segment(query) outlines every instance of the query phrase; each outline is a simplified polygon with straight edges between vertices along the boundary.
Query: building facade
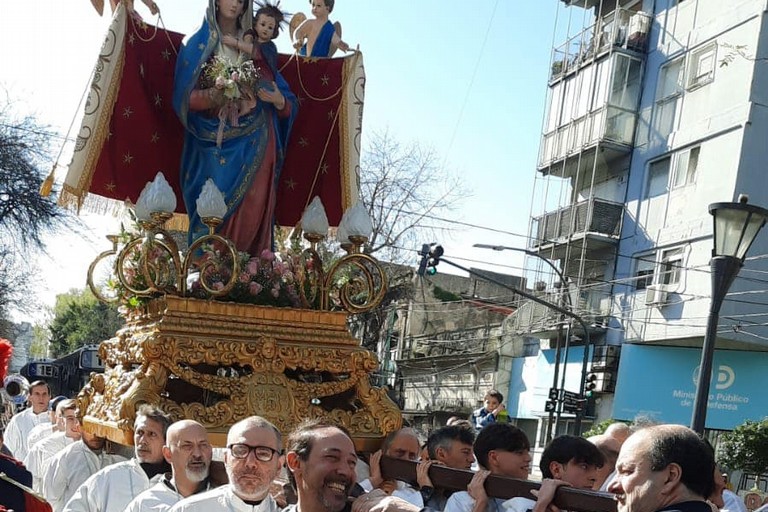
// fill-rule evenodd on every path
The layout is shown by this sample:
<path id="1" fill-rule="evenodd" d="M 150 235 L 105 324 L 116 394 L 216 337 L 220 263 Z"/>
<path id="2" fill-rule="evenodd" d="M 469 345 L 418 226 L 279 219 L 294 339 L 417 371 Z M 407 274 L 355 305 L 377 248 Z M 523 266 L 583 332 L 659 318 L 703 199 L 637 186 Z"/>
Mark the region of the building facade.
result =
<path id="1" fill-rule="evenodd" d="M 584 26 L 567 35 L 553 49 L 534 196 L 529 249 L 554 263 L 566 278 L 566 284 L 536 258 L 526 259 L 527 279 L 558 303 L 565 305 L 584 319 L 581 327 L 568 325 L 570 346 L 582 354 L 587 343 L 586 366 L 560 358 L 568 373 L 562 387 L 575 392 L 584 391 L 584 377 L 593 373 L 594 400 L 589 413 L 600 419 L 630 419 L 643 414 L 659 421 L 689 424 L 699 359 L 711 297 L 710 259 L 713 243 L 709 203 L 735 201 L 741 193 L 749 194 L 749 203 L 768 207 L 764 166 L 768 159 L 768 21 L 766 0 L 560 0 L 569 19 L 585 20 Z M 706 428 L 728 431 L 747 419 L 762 419 L 768 402 L 760 390 L 768 386 L 768 377 L 758 369 L 768 360 L 768 233 L 761 234 L 722 308 Z M 537 360 L 520 361 L 521 371 L 536 366 L 539 374 L 550 364 L 546 351 L 563 344 L 555 335 L 564 319 L 533 304 L 524 304 L 516 314 L 518 331 L 543 339 Z M 517 388 L 512 382 L 509 396 L 519 396 L 518 419 L 538 422 L 541 431 L 550 418 L 545 410 L 550 383 L 521 380 Z M 571 428 L 567 422 L 551 430 L 562 431 Z"/>

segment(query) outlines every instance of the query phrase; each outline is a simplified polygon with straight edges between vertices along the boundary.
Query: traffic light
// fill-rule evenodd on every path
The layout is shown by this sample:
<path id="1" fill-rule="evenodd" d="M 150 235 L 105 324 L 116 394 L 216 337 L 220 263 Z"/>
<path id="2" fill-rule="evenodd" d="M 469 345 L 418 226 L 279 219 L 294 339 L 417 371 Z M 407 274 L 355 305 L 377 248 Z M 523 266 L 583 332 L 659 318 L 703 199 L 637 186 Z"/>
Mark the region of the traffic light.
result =
<path id="1" fill-rule="evenodd" d="M 436 267 L 440 261 L 440 257 L 444 254 L 444 250 L 441 245 L 435 244 L 423 244 L 420 253 L 421 259 L 418 271 L 418 275 L 422 276 L 426 274 L 433 275 L 437 273 Z"/>
<path id="2" fill-rule="evenodd" d="M 597 387 L 597 382 L 598 378 L 597 374 L 593 373 L 589 373 L 585 379 L 584 393 L 585 397 L 591 397 L 596 389 Z"/>
<path id="3" fill-rule="evenodd" d="M 550 387 L 548 396 L 550 401 L 557 401 L 559 398 L 559 389 L 554 387 Z"/>

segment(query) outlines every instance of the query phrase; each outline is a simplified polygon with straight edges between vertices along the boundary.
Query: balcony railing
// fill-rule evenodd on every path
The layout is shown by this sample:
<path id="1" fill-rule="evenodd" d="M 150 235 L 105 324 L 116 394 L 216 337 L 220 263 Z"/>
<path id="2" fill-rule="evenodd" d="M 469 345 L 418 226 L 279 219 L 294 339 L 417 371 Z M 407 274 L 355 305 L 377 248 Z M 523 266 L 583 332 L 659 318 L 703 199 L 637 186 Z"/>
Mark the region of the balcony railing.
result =
<path id="1" fill-rule="evenodd" d="M 616 143 L 619 147 L 626 146 L 627 150 L 632 146 L 637 116 L 636 112 L 613 106 L 605 106 L 543 135 L 540 150 L 538 166 L 541 169 L 563 158 L 576 153 L 601 141 Z"/>
<path id="2" fill-rule="evenodd" d="M 597 234 L 617 239 L 620 235 L 624 208 L 623 203 L 617 203 L 600 199 L 594 198 L 568 206 L 533 219 L 531 233 L 533 238 L 532 247 L 539 248 L 545 245 L 556 243 L 575 235 L 586 234 Z"/>
<path id="3" fill-rule="evenodd" d="M 613 48 L 617 48 L 640 53 L 646 53 L 652 17 L 645 13 L 618 8 L 605 16 L 599 19 L 592 25 L 554 49 L 552 59 L 550 80 L 555 80 L 595 57 L 604 53 Z"/>

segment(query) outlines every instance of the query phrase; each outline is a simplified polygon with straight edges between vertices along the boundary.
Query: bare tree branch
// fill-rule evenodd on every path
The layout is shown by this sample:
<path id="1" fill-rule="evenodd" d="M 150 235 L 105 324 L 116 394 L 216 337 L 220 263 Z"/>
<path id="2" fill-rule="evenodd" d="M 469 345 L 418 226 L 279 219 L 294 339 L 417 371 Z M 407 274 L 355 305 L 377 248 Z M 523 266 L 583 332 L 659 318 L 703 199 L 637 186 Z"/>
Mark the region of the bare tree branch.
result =
<path id="1" fill-rule="evenodd" d="M 419 247 L 423 240 L 434 238 L 438 232 L 449 227 L 440 222 L 435 222 L 431 217 L 452 211 L 467 194 L 463 181 L 440 168 L 439 158 L 433 149 L 424 147 L 416 142 L 404 145 L 392 138 L 387 131 L 373 134 L 361 160 L 361 195 L 373 223 L 373 233 L 369 241 L 368 253 L 380 253 L 380 259 L 396 262 L 404 262 L 413 257 L 410 250 Z M 423 222 L 430 217 L 430 226 Z"/>

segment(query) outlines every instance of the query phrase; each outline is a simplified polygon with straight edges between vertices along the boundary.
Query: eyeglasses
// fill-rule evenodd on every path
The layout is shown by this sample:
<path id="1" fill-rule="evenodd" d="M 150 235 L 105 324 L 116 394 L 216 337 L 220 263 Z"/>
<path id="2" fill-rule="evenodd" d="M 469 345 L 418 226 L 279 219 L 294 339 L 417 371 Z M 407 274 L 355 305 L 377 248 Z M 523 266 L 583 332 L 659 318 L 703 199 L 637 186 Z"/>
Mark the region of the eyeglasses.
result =
<path id="1" fill-rule="evenodd" d="M 242 443 L 235 443 L 237 444 L 232 444 L 227 447 L 232 455 L 234 457 L 238 459 L 244 459 L 248 458 L 250 452 L 253 452 L 257 460 L 264 462 L 268 462 L 272 460 L 275 454 L 280 454 L 280 451 L 274 449 L 266 446 L 252 446 Z"/>

